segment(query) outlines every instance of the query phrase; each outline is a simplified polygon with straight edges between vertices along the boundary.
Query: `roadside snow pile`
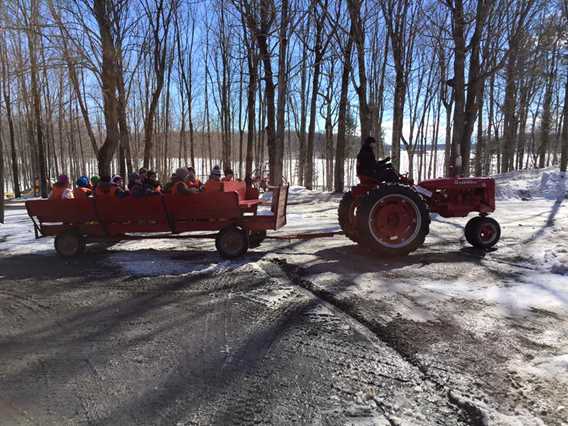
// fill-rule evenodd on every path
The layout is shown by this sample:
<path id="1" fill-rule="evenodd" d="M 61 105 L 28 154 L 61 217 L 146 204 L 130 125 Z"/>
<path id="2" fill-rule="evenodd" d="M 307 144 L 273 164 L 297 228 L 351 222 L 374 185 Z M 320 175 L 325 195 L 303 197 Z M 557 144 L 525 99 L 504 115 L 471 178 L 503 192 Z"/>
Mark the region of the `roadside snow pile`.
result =
<path id="1" fill-rule="evenodd" d="M 5 223 L 0 225 L 0 255 L 9 255 L 38 254 L 44 252 L 52 253 L 53 249 L 53 240 L 49 238 L 36 239 L 34 234 L 33 225 L 24 207 L 21 209 L 7 209 L 5 213 Z"/>
<path id="2" fill-rule="evenodd" d="M 516 171 L 499 175 L 495 177 L 496 183 L 496 197 L 501 200 L 508 199 L 521 199 L 526 200 L 534 198 L 543 198 L 551 200 L 565 199 L 567 186 L 566 183 L 566 175 L 562 173 L 556 168 L 547 168 L 547 169 Z"/>
<path id="3" fill-rule="evenodd" d="M 322 198 L 329 198 L 331 193 L 310 190 L 302 186 L 290 186 L 288 192 L 288 198 L 289 204 L 309 203 Z M 272 202 L 272 192 L 265 192 L 260 195 L 260 199 L 266 202 Z"/>
<path id="4" fill-rule="evenodd" d="M 565 245 L 560 247 L 556 246 L 556 248 L 546 249 L 544 253 L 544 269 L 556 274 L 568 275 L 568 249 Z"/>

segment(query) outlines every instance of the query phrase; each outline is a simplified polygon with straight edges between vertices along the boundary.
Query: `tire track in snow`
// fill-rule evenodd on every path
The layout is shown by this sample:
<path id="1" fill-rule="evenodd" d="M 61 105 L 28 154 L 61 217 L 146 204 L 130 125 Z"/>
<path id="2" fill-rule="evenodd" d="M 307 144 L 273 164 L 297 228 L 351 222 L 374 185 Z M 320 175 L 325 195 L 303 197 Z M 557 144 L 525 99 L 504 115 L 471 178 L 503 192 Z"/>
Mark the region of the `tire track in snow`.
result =
<path id="1" fill-rule="evenodd" d="M 428 391 L 435 393 L 438 400 L 443 402 L 446 408 L 450 409 L 461 421 L 474 426 L 485 426 L 483 419 L 483 412 L 474 410 L 475 405 L 467 403 L 459 404 L 466 399 L 454 398 L 450 396 L 452 391 L 430 374 L 424 366 L 411 356 L 401 347 L 397 345 L 396 336 L 389 334 L 387 328 L 379 329 L 376 324 L 369 321 L 363 316 L 349 308 L 348 304 L 337 299 L 330 293 L 316 287 L 309 281 L 301 278 L 301 268 L 287 263 L 284 259 L 270 259 L 270 262 L 279 268 L 290 282 L 302 288 L 321 301 L 330 308 L 349 318 L 363 334 L 367 333 L 380 341 L 393 351 L 400 358 L 401 362 L 410 366 L 418 371 L 419 375 L 418 379 L 426 389 L 422 398 L 427 399 L 433 395 L 426 395 Z M 392 415 L 393 406 L 373 396 L 374 401 L 380 409 L 390 424 L 395 425 L 401 424 L 396 415 Z M 371 376 L 388 378 L 397 381 L 402 385 L 416 383 L 413 377 L 407 378 L 381 374 L 375 372 Z M 345 368 L 346 364 L 331 362 L 338 365 L 340 371 Z M 341 348 L 333 348 L 337 351 L 341 352 Z M 395 414 L 397 409 L 396 404 L 394 408 Z M 311 342 L 306 345 L 315 344 Z M 387 362 L 386 365 L 392 365 Z"/>
<path id="2" fill-rule="evenodd" d="M 425 384 L 432 384 L 441 399 L 445 400 L 449 406 L 458 411 L 467 423 L 473 426 L 486 426 L 486 414 L 473 401 L 460 397 L 458 393 L 448 387 L 431 374 L 426 367 L 407 351 L 399 341 L 396 335 L 390 332 L 387 327 L 382 327 L 368 319 L 363 315 L 351 309 L 349 303 L 338 299 L 332 293 L 317 287 L 310 281 L 302 278 L 301 267 L 289 264 L 283 259 L 270 259 L 276 265 L 284 272 L 291 282 L 308 291 L 316 297 L 331 305 L 367 330 L 393 350 L 406 362 L 416 368 L 422 375 L 422 379 Z M 390 424 L 399 424 L 393 421 L 389 418 Z M 389 407 L 381 407 L 384 411 Z M 379 401 L 375 402 L 380 405 Z"/>

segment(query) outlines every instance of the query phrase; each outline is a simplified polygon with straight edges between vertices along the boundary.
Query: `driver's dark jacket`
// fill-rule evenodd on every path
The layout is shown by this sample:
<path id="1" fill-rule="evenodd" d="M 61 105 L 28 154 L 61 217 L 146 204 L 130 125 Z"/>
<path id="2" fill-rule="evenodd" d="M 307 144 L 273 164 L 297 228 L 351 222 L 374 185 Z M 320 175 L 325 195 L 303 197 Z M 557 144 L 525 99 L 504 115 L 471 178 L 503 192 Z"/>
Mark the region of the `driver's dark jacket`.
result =
<path id="1" fill-rule="evenodd" d="M 373 176 L 375 172 L 376 166 L 376 160 L 374 152 L 371 145 L 363 145 L 357 157 L 356 172 L 358 176 Z"/>

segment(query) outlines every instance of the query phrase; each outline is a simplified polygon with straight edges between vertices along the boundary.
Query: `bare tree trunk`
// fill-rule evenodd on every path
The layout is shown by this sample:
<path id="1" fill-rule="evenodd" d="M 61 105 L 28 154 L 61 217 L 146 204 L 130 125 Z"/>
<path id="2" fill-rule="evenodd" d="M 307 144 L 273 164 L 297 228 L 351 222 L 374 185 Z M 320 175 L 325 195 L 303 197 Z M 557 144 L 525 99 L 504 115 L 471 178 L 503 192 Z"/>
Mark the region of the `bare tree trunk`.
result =
<path id="1" fill-rule="evenodd" d="M 303 186 L 307 158 L 306 147 L 306 134 L 307 112 L 307 90 L 308 68 L 306 65 L 307 56 L 308 56 L 307 40 L 304 40 L 304 45 L 302 53 L 300 76 L 300 115 L 298 136 L 299 146 L 298 171 L 298 184 Z M 302 29 L 302 33 L 306 38 L 307 28 L 307 24 L 304 22 Z"/>
<path id="2" fill-rule="evenodd" d="M 183 164 L 187 164 L 188 156 L 187 148 L 186 131 L 186 117 L 185 104 L 186 106 L 185 97 L 185 92 L 182 84 L 181 83 L 179 88 L 180 92 L 180 96 L 181 108 L 180 115 L 181 125 L 179 133 L 178 166 L 176 167 L 182 167 Z"/>
<path id="3" fill-rule="evenodd" d="M 335 96 L 333 92 L 334 87 L 335 69 L 334 61 L 329 64 L 329 69 L 327 81 L 327 90 L 325 102 L 326 102 L 325 125 L 325 147 L 324 145 L 326 170 L 325 175 L 325 191 L 331 191 L 333 187 L 333 161 L 334 147 L 332 111 L 332 101 Z"/>
<path id="4" fill-rule="evenodd" d="M 372 126 L 372 134 L 377 141 L 377 155 L 380 157 L 385 157 L 385 146 L 382 131 L 382 124 L 384 112 L 384 103 L 385 81 L 389 48 L 389 42 L 388 31 L 385 37 L 385 43 L 383 47 L 383 58 L 381 62 L 380 75 L 378 88 L 375 101 L 374 101 L 376 112 Z"/>
<path id="5" fill-rule="evenodd" d="M 5 223 L 4 205 L 5 201 L 5 192 L 4 163 L 4 144 L 2 134 L 2 130 L 0 126 L 0 223 Z"/>
<path id="6" fill-rule="evenodd" d="M 484 86 L 482 85 L 480 89 L 480 95 L 479 93 L 480 101 L 478 107 L 477 135 L 477 140 L 475 158 L 474 168 L 474 172 L 475 176 L 482 176 L 482 158 L 484 154 L 485 150 L 483 135 L 483 108 Z"/>
<path id="7" fill-rule="evenodd" d="M 176 39 L 179 67 L 179 71 L 183 84 L 182 90 L 185 89 L 185 94 L 187 98 L 187 103 L 190 140 L 190 162 L 193 167 L 196 167 L 195 160 L 195 143 L 194 126 L 192 114 L 193 86 L 193 50 L 195 30 L 195 21 L 192 15 L 191 18 L 191 26 L 189 46 L 185 46 L 189 60 L 186 67 L 185 56 L 186 52 L 182 51 L 181 36 L 177 15 L 176 16 L 175 24 L 176 28 Z M 184 140 L 184 155 L 186 161 L 187 159 L 187 154 L 185 146 L 185 137 Z"/>
<path id="8" fill-rule="evenodd" d="M 246 11 L 246 22 L 252 34 L 254 34 L 262 62 L 263 68 L 265 86 L 264 95 L 266 103 L 266 119 L 267 121 L 265 129 L 267 140 L 269 160 L 270 178 L 271 183 L 275 184 L 279 184 L 282 179 L 283 157 L 280 155 L 283 151 L 283 140 L 278 138 L 276 126 L 276 97 L 271 52 L 268 40 L 274 21 L 273 15 L 275 8 L 273 1 L 269 0 L 260 0 L 259 15 L 260 22 L 257 22 L 256 15 L 252 9 L 252 5 L 248 3 L 245 5 Z M 287 29 L 288 15 L 288 0 L 283 0 L 282 5 L 281 26 L 285 25 Z M 280 69 L 285 63 L 286 54 L 281 54 L 286 51 L 285 46 L 280 46 L 279 50 L 279 74 L 286 71 Z M 285 41 L 282 38 L 282 32 L 279 32 L 280 45 Z"/>
<path id="9" fill-rule="evenodd" d="M 204 99 L 205 103 L 204 107 L 205 123 L 207 130 L 207 148 L 209 164 L 209 169 L 211 170 L 213 166 L 213 159 L 211 141 L 211 133 L 209 113 L 209 103 L 208 88 L 209 66 L 209 62 L 208 58 L 209 54 L 209 41 L 208 32 L 207 30 L 206 38 L 205 71 L 204 78 L 205 82 L 204 93 Z"/>
<path id="10" fill-rule="evenodd" d="M 341 79 L 341 85 L 338 116 L 338 128 L 335 167 L 335 192 L 343 193 L 345 184 L 345 162 L 346 140 L 346 125 L 348 101 L 349 83 L 351 75 L 352 66 L 351 59 L 353 43 L 353 38 L 349 36 L 343 51 L 343 67 Z"/>
<path id="11" fill-rule="evenodd" d="M 149 168 L 153 149 L 153 141 L 155 121 L 155 117 L 159 99 L 164 85 L 168 49 L 169 31 L 172 14 L 173 4 L 169 10 L 165 10 L 164 0 L 155 0 L 156 6 L 156 11 L 146 8 L 146 15 L 151 27 L 151 34 L 153 54 L 152 59 L 153 67 L 156 80 L 156 85 L 151 95 L 150 105 L 144 121 L 144 157 L 143 164 L 145 168 Z"/>
<path id="12" fill-rule="evenodd" d="M 168 170 L 171 168 L 169 162 L 169 156 L 168 147 L 170 127 L 170 98 L 171 78 L 171 74 L 173 66 L 173 52 L 168 62 L 167 67 L 166 90 L 165 102 L 164 121 L 164 167 L 162 171 Z"/>
<path id="13" fill-rule="evenodd" d="M 545 167 L 546 157 L 550 143 L 550 135 L 552 116 L 551 112 L 552 106 L 552 101 L 556 63 L 556 50 L 555 48 L 552 54 L 552 58 L 547 75 L 545 92 L 543 102 L 543 111 L 541 121 L 541 143 L 538 150 L 539 161 L 538 162 L 538 167 L 541 168 Z"/>
<path id="14" fill-rule="evenodd" d="M 436 113 L 434 133 L 431 149 L 430 158 L 427 177 L 428 179 L 437 177 L 437 173 L 438 143 L 438 139 L 440 126 L 440 122 L 442 101 L 441 97 L 439 95 L 436 109 Z"/>
<path id="15" fill-rule="evenodd" d="M 246 148 L 245 171 L 245 176 L 252 177 L 253 167 L 253 153 L 255 134 L 256 94 L 258 79 L 258 65 L 259 59 L 252 41 L 245 33 L 245 43 L 247 50 L 248 81 L 247 92 L 247 139 Z M 245 25 L 243 22 L 243 31 L 245 31 Z"/>
<path id="16" fill-rule="evenodd" d="M 120 61 L 119 66 L 120 68 L 117 77 L 118 103 L 119 121 L 120 143 L 121 150 L 124 155 L 124 162 L 125 170 L 121 170 L 121 176 L 125 177 L 133 172 L 133 166 L 130 145 L 130 130 L 128 125 L 127 112 L 127 96 L 124 78 L 124 74 L 122 65 L 122 53 L 119 57 Z"/>
<path id="17" fill-rule="evenodd" d="M 239 81 L 238 104 L 238 111 L 239 133 L 239 144 L 238 173 L 239 177 L 243 177 L 244 167 L 243 154 L 244 134 L 243 111 L 243 98 L 244 72 L 244 60 L 241 60 L 239 70 Z M 246 121 L 246 114 L 245 117 Z"/>
<path id="18" fill-rule="evenodd" d="M 288 70 L 287 63 L 288 47 L 289 7 L 288 0 L 281 0 L 281 15 L 279 29 L 278 79 L 278 95 L 276 117 L 276 136 L 275 157 L 274 162 L 276 167 L 273 174 L 271 170 L 271 176 L 273 176 L 273 184 L 279 184 L 282 182 L 283 174 L 284 144 L 285 130 L 286 125 L 285 120 L 288 78 Z"/>
<path id="19" fill-rule="evenodd" d="M 351 32 L 357 52 L 358 74 L 359 79 L 358 86 L 355 87 L 359 101 L 359 115 L 361 131 L 361 139 L 363 140 L 371 135 L 371 124 L 367 94 L 367 81 L 365 55 L 365 32 L 362 21 L 361 12 L 361 0 L 348 0 L 347 3 L 351 20 Z M 393 162 L 398 169 L 398 163 Z"/>
<path id="20" fill-rule="evenodd" d="M 41 113 L 41 103 L 38 82 L 38 68 L 36 52 L 37 38 L 37 33 L 39 29 L 37 20 L 39 17 L 39 5 L 37 0 L 31 0 L 31 16 L 28 25 L 27 37 L 30 62 L 31 92 L 33 102 L 34 118 L 36 136 L 39 167 L 40 189 L 42 198 L 47 198 L 48 194 L 47 183 L 47 176 L 43 128 Z"/>
<path id="21" fill-rule="evenodd" d="M 560 167 L 560 171 L 565 173 L 567 169 L 568 161 L 568 76 L 567 76 L 565 84 L 564 102 L 563 111 L 563 125 L 561 139 L 561 148 Z"/>
<path id="22" fill-rule="evenodd" d="M 10 152 L 12 172 L 13 186 L 14 194 L 16 198 L 20 198 L 21 196 L 19 171 L 16 148 L 14 124 L 12 113 L 12 105 L 10 93 L 10 87 L 7 70 L 7 62 L 8 58 L 4 38 L 0 39 L 0 56 L 1 66 L 2 88 L 6 112 L 6 116 L 8 124 L 9 136 Z"/>
<path id="23" fill-rule="evenodd" d="M 93 11 L 99 27 L 102 51 L 102 64 L 101 75 L 103 102 L 103 107 L 106 129 L 106 138 L 104 143 L 100 148 L 98 154 L 98 161 L 99 175 L 111 176 L 111 165 L 114 154 L 119 145 L 120 137 L 118 125 L 119 119 L 119 102 L 117 98 L 117 75 L 118 69 L 117 54 L 113 37 L 113 26 L 110 14 L 110 10 L 112 7 L 110 0 L 94 0 L 94 4 Z"/>
<path id="24" fill-rule="evenodd" d="M 222 144 L 221 166 L 223 170 L 231 169 L 231 132 L 231 104 L 230 100 L 231 84 L 231 61 L 230 63 L 231 51 L 230 36 L 225 18 L 225 2 L 222 0 L 219 5 L 218 40 L 219 55 L 221 58 L 221 78 L 219 78 L 216 65 L 217 61 L 214 62 L 219 87 L 220 105 L 219 117 L 220 119 Z"/>
<path id="25" fill-rule="evenodd" d="M 380 3 L 391 43 L 395 70 L 395 86 L 393 102 L 393 123 L 391 149 L 391 156 L 393 165 L 397 171 L 400 167 L 400 143 L 403 137 L 404 106 L 405 102 L 408 75 L 409 71 L 406 62 L 412 56 L 407 53 L 412 52 L 413 40 L 416 35 L 416 31 L 414 23 L 415 17 L 412 7 L 419 7 L 421 3 L 417 0 L 410 1 L 408 0 L 382 0 Z M 411 17 L 407 16 L 409 11 L 411 11 Z"/>
<path id="26" fill-rule="evenodd" d="M 314 50 L 314 59 L 311 91 L 310 104 L 310 115 L 309 119 L 307 143 L 306 162 L 304 181 L 304 186 L 308 189 L 313 189 L 314 167 L 314 146 L 317 106 L 317 100 L 319 89 L 321 69 L 323 58 L 323 45 L 322 41 L 324 26 L 324 22 L 327 6 L 327 0 L 326 1 L 320 16 L 316 16 L 316 8 L 314 8 L 315 33 Z"/>
<path id="27" fill-rule="evenodd" d="M 520 91 L 519 120 L 519 133 L 517 147 L 517 156 L 515 164 L 515 168 L 519 170 L 523 168 L 524 160 L 526 149 L 526 128 L 528 116 L 529 102 L 529 92 L 530 90 L 529 85 L 530 83 L 526 82 L 522 86 Z"/>
<path id="28" fill-rule="evenodd" d="M 465 68 L 466 42 L 464 37 L 465 27 L 465 20 L 462 1 L 457 0 L 456 5 L 453 9 L 453 19 L 452 32 L 454 43 L 454 75 L 452 83 L 454 97 L 453 130 L 452 142 L 450 150 L 450 160 L 448 169 L 450 176 L 456 176 L 460 174 L 462 165 L 461 150 L 462 137 L 464 133 L 465 109 Z"/>

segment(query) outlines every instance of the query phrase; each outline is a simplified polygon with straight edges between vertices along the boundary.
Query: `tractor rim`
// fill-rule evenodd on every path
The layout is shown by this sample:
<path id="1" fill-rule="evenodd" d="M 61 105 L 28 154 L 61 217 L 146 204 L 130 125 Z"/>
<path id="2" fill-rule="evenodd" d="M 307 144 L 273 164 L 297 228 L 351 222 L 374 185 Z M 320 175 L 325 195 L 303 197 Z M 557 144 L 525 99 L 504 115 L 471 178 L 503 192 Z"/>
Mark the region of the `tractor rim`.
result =
<path id="1" fill-rule="evenodd" d="M 479 236 L 480 240 L 484 243 L 492 243 L 495 239 L 497 236 L 497 230 L 495 226 L 491 223 L 487 222 L 482 224 L 481 225 L 479 229 Z"/>
<path id="2" fill-rule="evenodd" d="M 80 248 L 80 239 L 77 235 L 71 234 L 65 234 L 60 236 L 58 240 L 58 248 L 61 253 L 65 256 L 72 256 L 79 252 Z"/>
<path id="3" fill-rule="evenodd" d="M 243 247 L 243 238 L 240 231 L 237 229 L 231 229 L 225 233 L 221 241 L 224 252 L 228 253 L 229 255 L 234 256 L 239 254 Z"/>
<path id="4" fill-rule="evenodd" d="M 418 207 L 414 201 L 405 195 L 399 194 L 392 194 L 381 198 L 376 202 L 371 211 L 369 217 L 369 228 L 372 235 L 375 240 L 384 247 L 396 249 L 404 247 L 415 240 L 420 231 L 422 219 Z"/>

